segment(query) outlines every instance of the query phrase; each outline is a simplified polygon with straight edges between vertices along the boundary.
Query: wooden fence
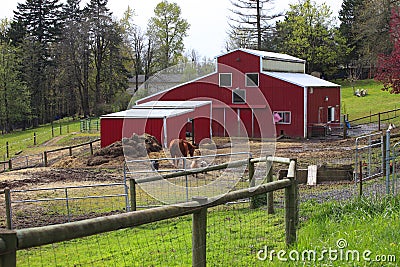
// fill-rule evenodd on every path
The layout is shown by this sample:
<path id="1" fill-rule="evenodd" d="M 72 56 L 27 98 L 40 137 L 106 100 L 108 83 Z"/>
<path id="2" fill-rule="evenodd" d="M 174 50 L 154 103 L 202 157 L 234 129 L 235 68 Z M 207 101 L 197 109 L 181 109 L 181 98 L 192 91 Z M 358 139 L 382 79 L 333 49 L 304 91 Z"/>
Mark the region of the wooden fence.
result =
<path id="1" fill-rule="evenodd" d="M 49 155 L 57 152 L 68 151 L 70 157 L 73 155 L 73 149 L 80 148 L 85 146 L 89 146 L 89 150 L 92 156 L 94 152 L 93 148 L 93 144 L 100 141 L 100 139 L 96 139 L 89 142 L 84 143 L 72 146 L 69 146 L 57 149 L 45 151 L 42 153 L 34 155 L 29 155 L 12 158 L 6 161 L 0 161 L 0 172 L 10 170 L 15 170 L 33 167 L 42 166 L 47 167 L 49 164 Z"/>
<path id="2" fill-rule="evenodd" d="M 298 224 L 298 209 L 299 205 L 298 194 L 298 187 L 296 178 L 297 168 L 297 160 L 271 157 L 262 159 L 248 160 L 243 164 L 266 161 L 268 165 L 273 162 L 286 163 L 289 165 L 287 178 L 236 191 L 210 198 L 197 197 L 188 202 L 178 205 L 170 205 L 144 210 L 128 212 L 127 213 L 63 224 L 18 230 L 14 231 L 7 230 L 0 232 L 0 266 L 7 266 L 11 267 L 16 266 L 16 251 L 75 239 L 103 233 L 142 225 L 150 223 L 192 214 L 192 266 L 206 266 L 207 259 L 206 254 L 206 241 L 207 212 L 208 208 L 215 207 L 230 202 L 242 199 L 251 198 L 278 190 L 285 189 L 285 222 L 286 244 L 291 245 L 297 240 L 296 231 Z M 211 171 L 205 168 L 200 170 L 190 170 L 191 174 L 199 173 L 205 171 Z M 216 169 L 216 165 L 210 168 Z"/>

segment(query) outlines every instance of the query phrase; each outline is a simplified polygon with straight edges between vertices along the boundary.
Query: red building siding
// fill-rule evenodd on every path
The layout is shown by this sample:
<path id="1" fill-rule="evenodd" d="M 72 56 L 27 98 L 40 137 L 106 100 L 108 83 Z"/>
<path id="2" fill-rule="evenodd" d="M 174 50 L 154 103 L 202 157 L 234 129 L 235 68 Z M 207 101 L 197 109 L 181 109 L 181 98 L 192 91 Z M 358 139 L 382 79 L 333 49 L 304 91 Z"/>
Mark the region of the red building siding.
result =
<path id="1" fill-rule="evenodd" d="M 154 100 L 212 100 L 214 121 L 212 127 L 214 136 L 242 135 L 246 132 L 250 136 L 261 137 L 261 133 L 270 137 L 282 134 L 294 137 L 306 137 L 307 126 L 318 122 L 318 116 L 327 118 L 327 114 L 318 114 L 318 108 L 322 105 L 325 111 L 330 106 L 334 106 L 338 109 L 335 114 L 339 120 L 340 108 L 340 87 L 330 88 L 315 88 L 313 94 L 309 94 L 304 87 L 260 72 L 261 56 L 238 50 L 218 57 L 217 72 L 195 81 L 177 87 L 138 101 L 138 104 Z M 271 133 L 272 119 L 272 111 L 290 112 L 291 120 L 289 124 L 276 123 L 276 132 Z M 234 89 L 246 90 L 246 104 L 232 103 L 232 93 Z M 219 73 L 232 73 L 232 86 L 227 88 L 219 86 Z M 246 87 L 246 73 L 259 73 L 259 87 Z M 245 132 L 239 129 L 239 123 L 237 113 L 240 109 L 240 117 L 245 127 Z M 236 114 L 228 112 L 230 107 Z M 325 96 L 330 99 L 324 103 Z"/>

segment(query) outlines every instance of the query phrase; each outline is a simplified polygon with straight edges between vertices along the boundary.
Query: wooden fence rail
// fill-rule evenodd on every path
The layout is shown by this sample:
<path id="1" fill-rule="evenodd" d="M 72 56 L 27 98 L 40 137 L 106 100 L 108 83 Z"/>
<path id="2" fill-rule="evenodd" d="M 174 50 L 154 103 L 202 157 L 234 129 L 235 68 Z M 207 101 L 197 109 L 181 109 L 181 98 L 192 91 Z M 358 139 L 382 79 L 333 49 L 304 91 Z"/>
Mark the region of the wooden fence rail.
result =
<path id="1" fill-rule="evenodd" d="M 193 214 L 192 235 L 192 266 L 206 266 L 206 235 L 207 209 L 213 207 L 237 200 L 248 198 L 278 190 L 285 189 L 285 225 L 286 241 L 287 245 L 293 244 L 296 240 L 296 231 L 298 224 L 298 187 L 296 177 L 297 168 L 296 160 L 288 160 L 284 162 L 289 162 L 288 177 L 284 179 L 259 185 L 259 186 L 239 190 L 215 197 L 209 198 L 196 197 L 192 201 L 183 203 L 179 205 L 170 205 L 144 210 L 136 211 L 115 215 L 57 225 L 46 226 L 42 227 L 0 232 L 0 266 L 16 266 L 16 251 L 70 240 L 98 234 L 142 225 L 163 220 L 174 218 L 186 215 Z"/>
<path id="2" fill-rule="evenodd" d="M 81 147 L 85 146 L 89 146 L 89 149 L 92 156 L 94 152 L 93 144 L 100 141 L 100 138 L 84 143 L 76 145 L 64 147 L 52 150 L 46 151 L 40 154 L 23 156 L 12 158 L 6 161 L 0 161 L 0 166 L 2 165 L 3 167 L 0 172 L 8 170 L 15 170 L 27 168 L 34 166 L 42 166 L 47 167 L 49 163 L 49 154 L 62 151 L 67 150 L 69 151 L 69 155 L 72 156 L 72 150 Z M 17 164 L 21 162 L 21 158 L 26 158 L 24 166 L 20 166 Z M 28 159 L 31 157 L 36 157 L 36 160 Z M 37 163 L 34 165 L 32 165 L 32 161 Z M 37 156 L 40 156 L 40 159 L 37 159 Z"/>

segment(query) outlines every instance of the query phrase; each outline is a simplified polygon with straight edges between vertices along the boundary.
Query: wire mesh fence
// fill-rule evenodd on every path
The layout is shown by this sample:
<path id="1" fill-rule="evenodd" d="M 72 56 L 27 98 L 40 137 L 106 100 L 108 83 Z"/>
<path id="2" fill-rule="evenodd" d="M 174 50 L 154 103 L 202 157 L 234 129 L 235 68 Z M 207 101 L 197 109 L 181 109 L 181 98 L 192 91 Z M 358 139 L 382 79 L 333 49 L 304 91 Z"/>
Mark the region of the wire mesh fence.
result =
<path id="1" fill-rule="evenodd" d="M 32 229 L 17 230 L 18 245 L 17 266 L 174 266 L 188 266 L 207 261 L 211 266 L 242 266 L 246 265 L 257 266 L 264 264 L 258 257 L 259 253 L 267 245 L 271 248 L 282 248 L 295 241 L 295 227 L 298 213 L 296 201 L 295 164 L 290 161 L 289 179 L 267 183 L 249 190 L 248 189 L 235 191 L 201 202 L 190 202 L 181 207 L 170 205 L 148 210 L 138 211 L 124 215 L 117 215 L 67 224 Z M 244 200 L 285 188 L 285 206 L 279 197 L 275 202 L 276 208 L 274 214 L 270 214 L 265 208 L 250 208 L 250 203 Z M 70 241 L 64 241 L 73 237 L 83 237 Z M 207 259 L 199 254 L 203 249 Z M 2 233 L 3 240 L 8 233 Z M 0 250 L 4 249 L 0 243 Z M 188 214 L 193 214 L 191 218 Z"/>
<path id="2" fill-rule="evenodd" d="M 124 212 L 127 210 L 128 196 L 125 183 L 114 183 L 110 184 L 84 185 L 74 186 L 30 189 L 22 190 L 9 190 L 10 204 L 9 202 L 10 212 L 4 217 L 9 217 L 11 224 L 8 228 L 20 228 L 34 227 L 62 223 Z"/>
<path id="3" fill-rule="evenodd" d="M 121 230 L 109 233 L 101 234 L 73 241 L 50 245 L 32 249 L 19 251 L 17 257 L 18 266 L 153 266 L 192 266 L 192 219 L 189 215 L 150 224 L 139 227 Z M 262 266 L 266 263 L 259 262 L 256 253 L 267 245 L 277 250 L 285 248 L 284 214 L 280 208 L 274 215 L 268 215 L 266 211 L 262 209 L 250 210 L 247 204 L 224 205 L 211 209 L 207 218 L 207 263 L 211 266 Z"/>

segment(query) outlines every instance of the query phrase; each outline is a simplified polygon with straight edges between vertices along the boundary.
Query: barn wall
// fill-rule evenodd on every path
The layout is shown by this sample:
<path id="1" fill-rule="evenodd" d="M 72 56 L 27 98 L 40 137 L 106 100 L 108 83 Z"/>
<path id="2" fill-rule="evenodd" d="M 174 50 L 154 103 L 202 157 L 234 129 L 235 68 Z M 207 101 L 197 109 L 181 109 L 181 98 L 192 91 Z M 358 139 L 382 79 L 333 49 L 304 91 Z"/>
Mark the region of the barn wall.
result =
<path id="1" fill-rule="evenodd" d="M 105 147 L 113 143 L 122 139 L 122 137 L 123 119 L 111 118 L 102 118 L 100 119 L 101 139 L 101 147 Z"/>
<path id="2" fill-rule="evenodd" d="M 125 119 L 121 118 L 101 118 L 100 125 L 101 123 L 101 147 L 104 147 L 118 141 L 121 141 L 123 137 L 130 138 L 134 132 L 139 135 L 148 133 L 154 136 L 157 140 L 161 141 L 162 133 L 162 126 L 163 124 L 162 119 L 151 119 L 129 118 Z"/>
<path id="3" fill-rule="evenodd" d="M 329 107 L 335 107 L 335 123 L 340 123 L 340 88 L 313 88 L 311 94 L 311 90 L 312 89 L 308 88 L 308 108 L 309 112 L 308 113 L 308 125 L 320 123 L 327 123 L 328 116 L 327 112 Z M 324 101 L 326 97 L 328 97 L 328 101 Z"/>
<path id="4" fill-rule="evenodd" d="M 291 112 L 291 124 L 275 124 L 276 129 L 276 133 L 278 136 L 282 134 L 293 137 L 304 137 L 304 88 L 266 75 L 261 75 L 261 89 L 270 106 L 272 112 L 277 111 L 287 111 Z"/>

